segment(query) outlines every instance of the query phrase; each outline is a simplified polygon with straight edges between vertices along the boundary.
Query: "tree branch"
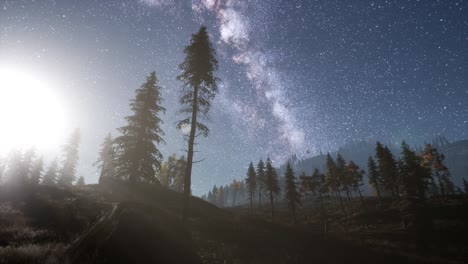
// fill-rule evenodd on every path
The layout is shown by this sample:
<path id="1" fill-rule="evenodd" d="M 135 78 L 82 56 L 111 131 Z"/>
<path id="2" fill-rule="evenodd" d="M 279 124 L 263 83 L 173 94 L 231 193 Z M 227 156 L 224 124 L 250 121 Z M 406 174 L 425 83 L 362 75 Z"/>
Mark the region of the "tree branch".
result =
<path id="1" fill-rule="evenodd" d="M 204 159 L 192 162 L 192 164 L 198 163 L 203 161 L 207 158 L 204 158 Z"/>

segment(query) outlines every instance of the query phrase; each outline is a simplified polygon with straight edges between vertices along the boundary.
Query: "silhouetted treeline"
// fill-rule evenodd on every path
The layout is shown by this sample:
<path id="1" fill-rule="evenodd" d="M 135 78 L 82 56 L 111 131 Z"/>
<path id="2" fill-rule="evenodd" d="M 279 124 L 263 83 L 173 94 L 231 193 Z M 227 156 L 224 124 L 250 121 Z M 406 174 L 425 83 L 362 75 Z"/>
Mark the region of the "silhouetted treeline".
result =
<path id="1" fill-rule="evenodd" d="M 76 173 L 76 168 L 79 160 L 78 151 L 81 139 L 79 129 L 76 129 L 70 137 L 67 143 L 62 148 L 62 158 L 60 162 L 58 158 L 53 159 L 46 167 L 43 157 L 38 155 L 34 148 L 23 151 L 14 148 L 5 159 L 0 159 L 0 178 L 2 183 L 14 186 L 33 185 L 54 185 L 69 186 L 77 182 Z M 84 178 L 78 182 L 84 183 Z"/>
<path id="2" fill-rule="evenodd" d="M 430 143 L 433 147 L 438 149 L 438 152 L 445 155 L 445 165 L 450 168 L 452 181 L 458 186 L 462 186 L 464 178 L 468 177 L 468 164 L 466 161 L 468 158 L 468 140 L 462 140 L 453 142 L 449 142 L 444 136 L 438 136 L 431 140 L 428 140 L 425 144 L 412 146 L 413 149 L 417 154 L 424 150 L 426 143 Z M 335 152 L 331 152 L 330 155 L 335 158 L 339 152 L 346 160 L 353 160 L 360 168 L 367 168 L 368 156 L 374 156 L 376 141 L 370 140 L 366 141 L 359 141 L 353 142 L 341 147 Z M 294 170 L 300 172 L 304 171 L 306 174 L 311 175 L 315 168 L 325 172 L 326 158 L 326 153 L 321 153 L 315 156 L 300 158 L 294 154 L 289 158 L 288 163 L 290 163 Z M 387 143 L 382 143 L 399 159 L 401 155 L 400 145 L 391 142 Z M 285 171 L 287 163 L 277 167 L 278 174 L 282 175 Z M 367 185 L 363 185 L 363 192 L 367 195 L 372 192 Z M 367 175 L 364 175 L 364 181 L 367 181 Z"/>
<path id="3" fill-rule="evenodd" d="M 233 180 L 233 182 L 227 185 L 217 187 L 215 184 L 209 192 L 201 197 L 203 199 L 211 203 L 221 207 L 235 206 L 239 205 L 244 204 L 247 198 L 247 192 L 245 183 L 242 181 Z"/>
<path id="4" fill-rule="evenodd" d="M 261 159 L 258 163 L 256 171 L 253 163 L 249 164 L 244 182 L 235 181 L 227 186 L 215 187 L 206 195 L 201 197 L 219 206 L 230 206 L 242 204 L 248 204 L 252 212 L 261 207 L 266 199 L 271 209 L 271 215 L 274 220 L 274 209 L 275 199 L 282 197 L 290 211 L 292 221 L 296 222 L 296 212 L 300 207 L 301 201 L 314 201 L 319 204 L 321 214 L 326 214 L 327 210 L 324 206 L 324 200 L 331 201 L 336 204 L 343 215 L 350 213 L 346 206 L 355 198 L 360 202 L 362 210 L 366 210 L 366 203 L 364 198 L 363 187 L 367 185 L 379 202 L 383 199 L 395 201 L 400 205 L 402 218 L 406 225 L 417 221 L 419 209 L 428 198 L 443 198 L 462 192 L 460 187 L 456 187 L 451 181 L 450 172 L 445 163 L 445 156 L 430 144 L 426 144 L 424 148 L 416 151 L 403 141 L 398 159 L 388 147 L 380 142 L 376 142 L 374 155 L 368 157 L 367 172 L 351 160 L 346 161 L 339 152 L 335 159 L 328 153 L 325 157 L 325 167 L 323 171 L 315 168 L 312 174 L 308 175 L 303 171 L 297 179 L 291 164 L 291 160 L 287 163 L 284 177 L 279 178 L 269 158 L 266 167 Z M 242 186 L 243 197 L 235 203 L 228 203 L 234 199 L 229 196 L 233 192 L 237 196 L 239 186 Z M 304 206 L 303 210 L 309 215 L 309 206 Z M 468 188 L 468 183 L 464 182 L 465 193 Z M 366 173 L 368 181 L 363 181 Z"/>

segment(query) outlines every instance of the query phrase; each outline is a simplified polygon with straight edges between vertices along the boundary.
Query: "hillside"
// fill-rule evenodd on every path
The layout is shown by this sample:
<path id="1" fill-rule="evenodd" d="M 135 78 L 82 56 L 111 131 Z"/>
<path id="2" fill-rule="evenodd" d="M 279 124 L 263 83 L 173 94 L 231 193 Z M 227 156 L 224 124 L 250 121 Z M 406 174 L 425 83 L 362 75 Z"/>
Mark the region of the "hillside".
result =
<path id="1" fill-rule="evenodd" d="M 110 186 L 91 185 L 66 189 L 55 187 L 42 186 L 16 189 L 2 187 L 0 194 L 0 263 L 181 263 L 341 263 L 345 262 L 360 263 L 417 263 L 416 259 L 364 248 L 353 241 L 337 238 L 336 234 L 325 235 L 315 225 L 300 225 L 294 227 L 284 223 L 274 223 L 254 217 L 247 216 L 241 208 L 227 211 L 218 208 L 198 198 L 192 197 L 192 215 L 187 226 L 183 226 L 179 221 L 180 203 L 182 197 L 179 193 L 163 189 L 156 186 L 138 186 L 132 189 L 124 185 L 115 184 Z"/>

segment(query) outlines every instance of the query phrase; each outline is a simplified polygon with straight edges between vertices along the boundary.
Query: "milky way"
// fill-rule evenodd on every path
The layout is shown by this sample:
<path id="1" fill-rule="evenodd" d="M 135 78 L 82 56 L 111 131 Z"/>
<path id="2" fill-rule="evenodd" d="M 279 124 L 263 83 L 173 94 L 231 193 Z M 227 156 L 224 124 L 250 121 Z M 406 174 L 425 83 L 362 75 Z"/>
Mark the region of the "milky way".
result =
<path id="1" fill-rule="evenodd" d="M 197 159 L 206 159 L 194 167 L 194 194 L 203 193 L 214 184 L 225 184 L 234 179 L 243 178 L 249 162 L 270 156 L 277 165 L 294 152 L 300 157 L 333 150 L 351 141 L 376 139 L 388 142 L 398 142 L 404 138 L 412 144 L 420 144 L 438 134 L 443 134 L 450 140 L 466 139 L 468 135 L 468 5 L 465 1 L 278 1 L 188 0 L 184 1 L 149 0 L 133 1 L 4 1 L 0 2 L 0 64 L 13 64 L 43 71 L 62 84 L 58 90 L 71 110 L 70 127 L 82 127 L 83 139 L 79 172 L 90 182 L 96 181 L 95 169 L 91 165 L 96 158 L 97 146 L 106 134 L 123 124 L 123 117 L 129 114 L 128 101 L 150 71 L 155 70 L 164 89 L 165 107 L 169 110 L 163 118 L 166 144 L 160 147 L 165 155 L 182 152 L 185 146 L 181 133 L 175 129 L 175 122 L 179 119 L 177 101 L 180 85 L 175 79 L 179 72 L 177 66 L 183 59 L 182 51 L 192 34 L 203 24 L 207 26 L 219 59 L 220 90 L 213 105 L 208 123 L 211 131 L 209 138 L 199 140 Z"/>

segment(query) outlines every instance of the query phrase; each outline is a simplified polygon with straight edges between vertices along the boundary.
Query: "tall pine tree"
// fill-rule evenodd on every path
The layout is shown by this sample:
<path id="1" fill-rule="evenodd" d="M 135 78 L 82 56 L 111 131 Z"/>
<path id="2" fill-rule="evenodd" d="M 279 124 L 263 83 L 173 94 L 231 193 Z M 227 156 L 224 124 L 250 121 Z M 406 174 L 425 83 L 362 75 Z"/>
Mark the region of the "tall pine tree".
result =
<path id="1" fill-rule="evenodd" d="M 424 241 L 430 231 L 432 225 L 432 221 L 429 214 L 425 212 L 424 207 L 426 196 L 430 181 L 427 179 L 431 178 L 429 170 L 420 165 L 421 163 L 421 159 L 403 140 L 402 145 L 401 179 L 403 194 L 403 198 L 400 202 L 400 212 L 405 228 L 415 228 L 418 236 L 420 240 L 419 243 Z"/>
<path id="2" fill-rule="evenodd" d="M 101 145 L 101 149 L 98 154 L 98 160 L 94 164 L 100 170 L 99 181 L 98 179 L 99 185 L 106 181 L 111 179 L 115 179 L 115 152 L 114 141 L 110 132 L 104 139 L 103 143 Z"/>
<path id="3" fill-rule="evenodd" d="M 265 189 L 270 199 L 270 204 L 272 221 L 274 221 L 274 197 L 278 195 L 280 191 L 279 182 L 277 174 L 272 164 L 272 161 L 268 158 L 267 157 L 265 176 Z"/>
<path id="4" fill-rule="evenodd" d="M 285 182 L 284 197 L 290 211 L 292 215 L 293 222 L 295 225 L 296 221 L 296 210 L 298 206 L 300 203 L 300 194 L 297 189 L 297 185 L 296 178 L 294 172 L 289 163 L 288 162 L 285 174 Z"/>
<path id="5" fill-rule="evenodd" d="M 246 176 L 247 176 L 245 181 L 246 183 L 249 195 L 250 204 L 250 208 L 252 211 L 253 207 L 253 203 L 256 191 L 257 185 L 256 178 L 256 174 L 255 169 L 252 162 L 249 165 L 248 170 Z"/>
<path id="6" fill-rule="evenodd" d="M 58 172 L 58 163 L 57 159 L 54 159 L 50 164 L 46 172 L 43 177 L 43 179 L 41 183 L 45 185 L 55 185 L 57 180 Z"/>
<path id="7" fill-rule="evenodd" d="M 374 160 L 371 156 L 369 156 L 368 163 L 368 182 L 370 186 L 374 189 L 376 194 L 380 204 L 381 202 L 381 178 Z"/>
<path id="8" fill-rule="evenodd" d="M 2 181 L 4 172 L 6 167 L 7 163 L 6 159 L 5 159 L 1 157 L 0 158 L 0 182 Z"/>
<path id="9" fill-rule="evenodd" d="M 68 142 L 63 148 L 64 155 L 64 159 L 62 168 L 60 172 L 60 177 L 57 184 L 64 186 L 71 186 L 75 180 L 75 175 L 79 157 L 78 153 L 78 149 L 80 144 L 81 138 L 79 129 L 75 129 L 70 138 Z"/>
<path id="10" fill-rule="evenodd" d="M 201 27 L 198 33 L 192 35 L 189 45 L 185 47 L 184 52 L 186 56 L 184 62 L 178 66 L 183 72 L 176 78 L 183 83 L 184 88 L 180 97 L 180 102 L 183 107 L 180 112 L 190 115 L 177 123 L 177 128 L 180 129 L 190 128 L 188 139 L 187 162 L 184 185 L 184 195 L 182 217 L 183 223 L 187 220 L 189 212 L 191 188 L 191 179 L 194 151 L 195 139 L 198 130 L 198 135 L 208 136 L 209 130 L 205 124 L 199 122 L 199 118 L 206 116 L 210 110 L 211 102 L 214 98 L 217 92 L 217 83 L 218 79 L 214 75 L 214 71 L 216 71 L 218 66 L 218 62 L 215 57 L 215 52 L 210 41 L 205 27 Z"/>
<path id="11" fill-rule="evenodd" d="M 23 153 L 17 149 L 12 149 L 8 156 L 7 166 L 7 168 L 5 172 L 5 181 L 10 184 L 17 186 L 21 186 L 24 185 L 26 178 L 25 172 L 23 169 Z"/>
<path id="12" fill-rule="evenodd" d="M 29 180 L 32 185 L 38 185 L 40 182 L 42 178 L 42 174 L 44 169 L 44 164 L 43 159 L 44 158 L 40 157 L 34 161 L 32 167 Z"/>
<path id="13" fill-rule="evenodd" d="M 402 162 L 403 160 L 401 171 L 403 187 L 404 192 L 407 199 L 415 200 L 424 201 L 428 190 L 430 181 L 428 180 L 431 176 L 429 170 L 420 165 L 421 161 L 420 157 L 413 151 L 407 143 L 403 141 L 402 144 Z"/>
<path id="14" fill-rule="evenodd" d="M 340 196 L 340 200 L 341 198 L 341 191 L 344 191 L 347 196 L 349 202 L 350 198 L 350 186 L 352 181 L 348 176 L 346 169 L 346 162 L 340 153 L 337 154 L 336 163 L 336 168 L 338 188 L 339 189 L 338 193 Z"/>
<path id="15" fill-rule="evenodd" d="M 359 194 L 360 200 L 362 204 L 363 208 L 365 208 L 364 202 L 361 189 L 360 189 L 363 184 L 363 175 L 365 174 L 364 170 L 363 170 L 351 160 L 348 164 L 347 167 L 347 175 L 349 176 L 350 180 L 350 185 L 354 190 L 356 192 Z"/>
<path id="16" fill-rule="evenodd" d="M 132 115 L 126 117 L 127 125 L 119 128 L 121 135 L 115 139 L 116 149 L 116 162 L 115 164 L 117 177 L 121 179 L 126 180 L 131 184 L 142 182 L 153 183 L 157 182 L 156 175 L 156 171 L 160 168 L 163 157 L 156 145 L 164 142 L 162 137 L 164 133 L 160 127 L 163 122 L 159 116 L 160 112 L 165 112 L 165 108 L 161 104 L 163 100 L 160 92 L 161 88 L 158 84 L 158 80 L 154 71 L 146 78 L 146 82 L 142 84 L 140 88 L 136 90 L 136 97 L 132 100 L 130 104 Z"/>
<path id="17" fill-rule="evenodd" d="M 240 187 L 240 183 L 237 181 L 235 179 L 231 185 L 232 201 L 232 206 L 238 205 L 237 204 L 237 199 L 239 195 Z"/>
<path id="18" fill-rule="evenodd" d="M 257 178 L 256 180 L 257 184 L 258 196 L 259 208 L 263 207 L 262 206 L 262 196 L 265 195 L 261 192 L 264 190 L 265 190 L 265 180 L 266 182 L 265 173 L 265 165 L 263 161 L 263 160 L 260 159 L 257 165 L 257 173 L 256 171 Z"/>
<path id="19" fill-rule="evenodd" d="M 326 179 L 327 185 L 331 192 L 333 192 L 338 199 L 339 197 L 339 200 L 343 214 L 346 214 L 342 199 L 340 192 L 339 171 L 335 162 L 329 153 L 327 153 L 326 160 Z"/>
<path id="20" fill-rule="evenodd" d="M 31 175 L 31 171 L 34 164 L 34 160 L 36 155 L 35 150 L 33 147 L 29 149 L 24 153 L 23 158 L 21 164 L 21 175 L 23 175 L 23 180 L 22 178 L 23 183 L 27 182 Z"/>
<path id="21" fill-rule="evenodd" d="M 424 150 L 420 153 L 421 159 L 421 165 L 427 169 L 433 177 L 434 175 L 438 182 L 438 190 L 443 197 L 454 192 L 454 186 L 449 177 L 449 169 L 445 166 L 444 162 L 445 156 L 439 153 L 437 149 L 432 147 L 430 144 L 426 144 Z"/>
<path id="22" fill-rule="evenodd" d="M 315 195 L 316 193 L 316 185 L 314 184 L 312 176 L 307 176 L 305 172 L 302 172 L 300 176 L 299 175 L 300 185 L 300 190 L 304 197 L 306 197 L 310 195 Z"/>
<path id="23" fill-rule="evenodd" d="M 376 155 L 378 163 L 378 169 L 382 181 L 382 185 L 385 191 L 391 193 L 394 198 L 398 198 L 399 194 L 399 190 L 400 182 L 397 163 L 391 152 L 388 147 L 378 142 L 376 144 Z"/>

